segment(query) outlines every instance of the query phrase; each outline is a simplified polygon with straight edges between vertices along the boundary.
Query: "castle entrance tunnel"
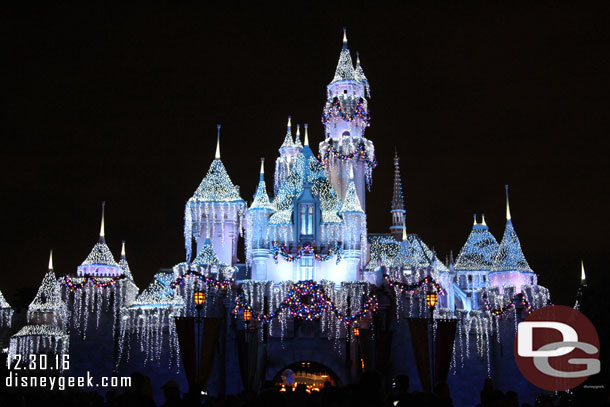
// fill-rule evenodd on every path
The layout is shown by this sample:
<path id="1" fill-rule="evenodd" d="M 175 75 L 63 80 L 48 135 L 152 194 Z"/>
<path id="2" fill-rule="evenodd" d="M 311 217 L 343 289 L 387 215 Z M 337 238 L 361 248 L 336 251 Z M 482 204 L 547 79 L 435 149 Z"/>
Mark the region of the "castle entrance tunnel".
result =
<path id="1" fill-rule="evenodd" d="M 297 385 L 305 385 L 308 391 L 319 391 L 326 386 L 338 386 L 341 384 L 337 375 L 328 367 L 320 363 L 309 361 L 299 361 L 288 365 L 278 371 L 273 380 L 276 386 L 280 388 L 280 391 L 285 391 L 291 386 L 294 390 Z"/>

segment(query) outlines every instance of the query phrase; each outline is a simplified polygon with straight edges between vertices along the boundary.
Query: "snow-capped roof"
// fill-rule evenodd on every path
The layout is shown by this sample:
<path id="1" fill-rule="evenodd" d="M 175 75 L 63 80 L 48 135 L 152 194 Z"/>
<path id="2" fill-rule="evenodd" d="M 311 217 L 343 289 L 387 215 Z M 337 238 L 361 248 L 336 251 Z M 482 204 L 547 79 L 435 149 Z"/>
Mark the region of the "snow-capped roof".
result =
<path id="1" fill-rule="evenodd" d="M 272 205 L 266 190 L 266 186 L 264 178 L 264 163 L 265 162 L 261 161 L 261 168 L 259 178 L 259 183 L 255 194 L 254 199 L 249 209 L 254 209 L 273 210 L 273 205 Z"/>
<path id="2" fill-rule="evenodd" d="M 356 80 L 356 72 L 354 68 L 352 60 L 347 44 L 347 39 L 345 31 L 344 32 L 342 49 L 341 51 L 335 74 L 331 83 L 344 80 Z"/>
<path id="3" fill-rule="evenodd" d="M 132 307 L 163 307 L 184 305 L 184 300 L 170 285 L 173 280 L 173 272 L 162 271 L 155 275 L 151 284 L 138 295 L 133 304 Z"/>
<path id="4" fill-rule="evenodd" d="M 10 306 L 9 304 L 4 297 L 1 291 L 0 292 L 0 309 L 6 308 L 10 308 Z"/>
<path id="5" fill-rule="evenodd" d="M 339 214 L 352 213 L 357 213 L 364 214 L 357 193 L 356 189 L 355 184 L 352 177 L 349 182 L 348 187 L 346 194 L 345 199 L 339 212 Z"/>
<path id="6" fill-rule="evenodd" d="M 513 227 L 512 220 L 508 219 L 506 225 L 503 238 L 500 244 L 491 269 L 492 272 L 501 272 L 516 271 L 520 272 L 533 273 L 533 272 L 524 256 L 518 237 Z"/>
<path id="7" fill-rule="evenodd" d="M 307 143 L 299 154 L 295 164 L 289 175 L 282 184 L 273 202 L 276 211 L 270 218 L 269 225 L 288 225 L 292 223 L 292 215 L 295 203 L 301 195 L 306 182 L 311 184 L 312 195 L 319 200 L 322 217 L 322 223 L 342 223 L 341 219 L 337 214 L 341 207 L 341 202 L 326 175 L 310 148 Z"/>
<path id="8" fill-rule="evenodd" d="M 244 202 L 240 195 L 239 187 L 233 184 L 220 158 L 214 158 L 206 175 L 188 202 L 189 204 L 194 203 L 217 202 Z"/>
<path id="9" fill-rule="evenodd" d="M 494 237 L 490 232 L 486 224 L 479 224 L 475 222 L 471 231 L 464 245 L 458 255 L 454 267 L 455 271 L 488 271 L 492 268 L 494 260 L 499 248 L 499 245 Z"/>

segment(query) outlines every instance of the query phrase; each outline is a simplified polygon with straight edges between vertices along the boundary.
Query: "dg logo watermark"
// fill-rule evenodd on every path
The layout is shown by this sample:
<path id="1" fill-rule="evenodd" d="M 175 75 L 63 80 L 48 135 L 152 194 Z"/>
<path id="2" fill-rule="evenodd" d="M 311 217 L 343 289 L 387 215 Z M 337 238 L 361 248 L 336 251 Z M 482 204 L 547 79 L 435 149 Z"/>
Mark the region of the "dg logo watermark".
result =
<path id="1" fill-rule="evenodd" d="M 534 385 L 545 390 L 558 391 L 571 389 L 581 384 L 590 376 L 600 372 L 599 352 L 600 348 L 598 335 L 595 328 L 588 318 L 578 311 L 566 306 L 554 305 L 545 307 L 535 311 L 519 324 L 514 343 L 514 353 L 517 365 L 523 375 Z"/>

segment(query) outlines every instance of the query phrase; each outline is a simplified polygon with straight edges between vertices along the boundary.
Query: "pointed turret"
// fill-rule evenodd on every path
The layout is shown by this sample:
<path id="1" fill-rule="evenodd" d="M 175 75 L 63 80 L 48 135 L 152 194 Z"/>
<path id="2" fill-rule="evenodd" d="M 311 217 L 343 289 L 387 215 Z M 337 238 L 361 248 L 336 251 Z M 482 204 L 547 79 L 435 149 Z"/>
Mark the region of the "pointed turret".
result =
<path id="1" fill-rule="evenodd" d="M 309 146 L 308 131 L 308 125 L 306 122 L 304 125 L 305 132 L 304 141 L 304 145 Z"/>
<path id="2" fill-rule="evenodd" d="M 280 148 L 280 152 L 282 152 L 282 149 L 295 147 L 295 145 L 293 139 L 291 129 L 291 116 L 288 116 L 287 129 L 287 130 L 284 141 Z"/>
<path id="3" fill-rule="evenodd" d="M 125 240 L 122 241 L 121 256 L 119 262 L 119 264 L 123 272 L 123 275 L 127 278 L 131 280 L 133 280 L 133 276 L 126 258 L 126 247 Z"/>
<path id="4" fill-rule="evenodd" d="M 260 169 L 259 182 L 254 198 L 253 202 L 249 209 L 262 209 L 271 211 L 273 208 L 266 190 L 266 186 L 264 178 L 264 158 L 261 158 L 261 165 Z"/>
<path id="5" fill-rule="evenodd" d="M 207 173 L 194 193 L 185 206 L 185 220 L 184 231 L 186 255 L 187 261 L 191 260 L 192 250 L 192 240 L 196 239 L 199 247 L 203 242 L 203 236 L 212 229 L 212 240 L 223 260 L 229 263 L 237 260 L 237 243 L 241 226 L 241 219 L 246 208 L 246 202 L 241 198 L 239 187 L 233 184 L 220 157 L 220 150 L 219 137 L 220 125 L 218 125 L 217 147 L 215 157 L 211 164 Z"/>
<path id="6" fill-rule="evenodd" d="M 354 68 L 352 60 L 348 47 L 346 32 L 346 29 L 344 28 L 343 42 L 342 47 L 334 77 L 331 83 L 344 80 L 356 80 L 356 72 Z"/>
<path id="7" fill-rule="evenodd" d="M 581 285 L 586 285 L 586 277 L 584 265 L 584 263 L 581 259 Z"/>
<path id="8" fill-rule="evenodd" d="M 77 276 L 110 276 L 112 277 L 121 275 L 122 273 L 120 266 L 115 260 L 105 241 L 105 228 L 104 224 L 105 220 L 105 202 L 102 202 L 102 216 L 99 239 L 87 257 L 77 269 Z"/>
<path id="9" fill-rule="evenodd" d="M 0 290 L 0 328 L 6 327 L 10 327 L 12 322 L 13 310 L 10 305 L 6 300 Z"/>
<path id="10" fill-rule="evenodd" d="M 339 214 L 352 213 L 364 214 L 358 198 L 354 181 L 353 176 L 353 170 L 350 175 L 349 185 L 347 191 L 346 196 Z"/>
<path id="11" fill-rule="evenodd" d="M 294 144 L 295 148 L 300 149 L 304 148 L 303 147 L 303 144 L 301 143 L 300 136 L 300 124 L 297 124 L 297 128 L 296 133 Z"/>
<path id="12" fill-rule="evenodd" d="M 32 322 L 35 313 L 39 312 L 44 313 L 54 313 L 58 312 L 63 313 L 65 312 L 65 305 L 61 297 L 61 288 L 53 269 L 52 252 L 51 250 L 49 258 L 49 264 L 48 269 L 43 279 L 36 295 L 34 299 L 29 306 L 28 311 L 28 322 Z M 60 315 L 56 315 L 58 318 Z"/>
<path id="13" fill-rule="evenodd" d="M 391 206 L 392 224 L 390 228 L 391 233 L 397 241 L 401 241 L 401 230 L 405 223 L 406 222 L 405 217 L 406 212 L 405 209 L 403 191 L 399 164 L 400 160 L 396 150 L 395 152 L 394 159 L 394 174 L 393 193 Z"/>
<path id="14" fill-rule="evenodd" d="M 356 67 L 355 69 L 356 79 L 364 85 L 366 90 L 366 96 L 370 99 L 371 97 L 370 92 L 370 88 L 369 83 L 363 71 L 363 69 L 360 63 L 360 61 L 359 52 L 356 53 L 357 57 Z"/>
<path id="15" fill-rule="evenodd" d="M 472 229 L 465 243 L 459 253 L 453 268 L 458 272 L 463 271 L 474 271 L 489 272 L 492 268 L 495 256 L 499 247 L 496 239 L 490 232 L 488 227 L 483 223 L 477 223 L 477 214 L 474 214 L 474 220 Z"/>
<path id="16" fill-rule="evenodd" d="M 534 284 L 536 280 L 534 273 L 524 256 L 519 239 L 515 231 L 511 217 L 508 196 L 508 186 L 506 186 L 506 224 L 504 234 L 496 255 L 494 259 L 494 263 L 491 269 L 490 278 L 491 285 L 500 287 L 507 286 L 514 286 L 518 288 L 523 285 L 528 284 Z"/>

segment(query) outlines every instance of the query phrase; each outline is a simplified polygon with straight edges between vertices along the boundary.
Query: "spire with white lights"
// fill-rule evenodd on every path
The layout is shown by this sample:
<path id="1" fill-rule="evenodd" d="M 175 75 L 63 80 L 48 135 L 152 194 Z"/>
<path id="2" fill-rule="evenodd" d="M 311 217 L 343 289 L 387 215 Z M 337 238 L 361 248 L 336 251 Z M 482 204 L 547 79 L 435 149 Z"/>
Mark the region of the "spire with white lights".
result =
<path id="1" fill-rule="evenodd" d="M 491 285 L 502 287 L 505 286 L 512 286 L 519 287 L 525 284 L 534 284 L 536 280 L 534 273 L 524 256 L 519 239 L 514 228 L 511 216 L 508 197 L 508 185 L 506 185 L 506 224 L 504 234 L 491 268 L 490 281 Z"/>
<path id="2" fill-rule="evenodd" d="M 484 216 L 482 224 L 477 222 L 477 218 L 475 213 L 473 227 L 465 243 L 459 253 L 453 269 L 459 272 L 464 271 L 473 271 L 490 272 L 499 247 L 498 243 L 494 236 L 490 233 L 489 229 L 484 222 Z"/>
<path id="3" fill-rule="evenodd" d="M 360 56 L 358 51 L 357 54 L 357 61 L 355 71 L 356 76 L 355 74 L 356 79 L 364 85 L 366 90 L 366 95 L 369 99 L 371 98 L 370 93 L 370 88 L 369 83 L 365 75 L 362 67 L 360 63 Z"/>
<path id="4" fill-rule="evenodd" d="M 102 202 L 102 212 L 99 239 L 87 257 L 77 269 L 77 276 L 92 276 L 103 277 L 101 276 L 113 277 L 121 275 L 122 271 L 119 265 L 115 260 L 105 241 L 105 202 Z"/>
<path id="5" fill-rule="evenodd" d="M 253 209 L 274 210 L 266 190 L 266 186 L 264 178 L 264 160 L 265 159 L 261 158 L 261 163 L 259 179 L 259 183 L 255 194 L 254 199 L 249 209 Z"/>
<path id="6" fill-rule="evenodd" d="M 220 132 L 221 126 L 217 125 L 217 134 L 216 153 L 207 173 L 194 193 L 185 206 L 185 219 L 184 230 L 185 244 L 187 263 L 192 257 L 192 240 L 196 239 L 199 251 L 201 246 L 204 242 L 205 236 L 210 235 L 212 241 L 222 260 L 227 263 L 231 263 L 237 259 L 237 241 L 241 224 L 241 219 L 245 212 L 246 202 L 241 198 L 239 187 L 233 184 L 220 157 Z"/>
<path id="7" fill-rule="evenodd" d="M 573 308 L 577 310 L 579 310 L 581 306 L 583 297 L 583 290 L 587 287 L 585 270 L 584 265 L 584 263 L 581 259 L 581 279 L 577 293 L 576 298 L 575 304 Z"/>

